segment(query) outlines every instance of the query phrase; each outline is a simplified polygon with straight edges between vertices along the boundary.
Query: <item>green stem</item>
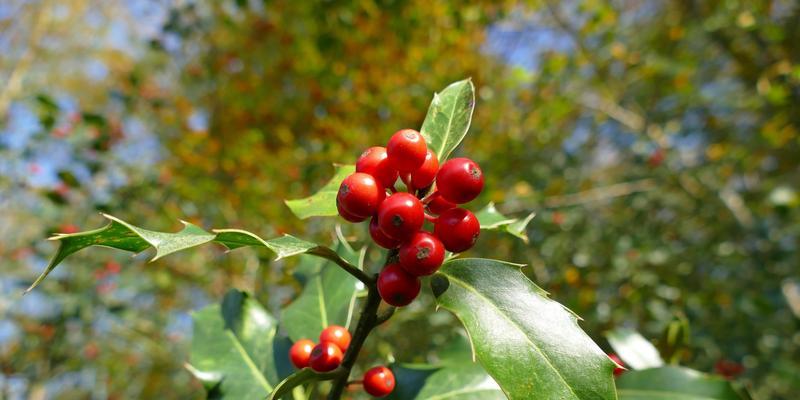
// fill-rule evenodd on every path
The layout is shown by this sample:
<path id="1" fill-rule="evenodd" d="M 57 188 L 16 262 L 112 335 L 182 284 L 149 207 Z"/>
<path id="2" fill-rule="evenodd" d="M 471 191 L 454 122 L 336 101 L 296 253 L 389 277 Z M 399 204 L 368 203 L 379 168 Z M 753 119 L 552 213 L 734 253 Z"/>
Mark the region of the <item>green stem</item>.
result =
<path id="1" fill-rule="evenodd" d="M 377 275 L 375 278 L 371 278 L 369 283 L 365 283 L 368 289 L 367 297 L 360 313 L 358 324 L 354 333 L 350 344 L 338 369 L 345 370 L 342 374 L 337 376 L 333 381 L 331 390 L 328 396 L 328 400 L 339 400 L 349 381 L 349 377 L 352 369 L 356 362 L 361 349 L 371 331 L 377 326 L 389 319 L 393 315 L 394 309 L 393 307 L 378 316 L 378 309 L 381 302 L 381 298 L 376 285 Z M 388 253 L 385 265 L 397 257 L 397 250 L 391 250 Z"/>
<path id="2" fill-rule="evenodd" d="M 332 388 L 328 396 L 328 400 L 336 400 L 340 399 L 344 389 L 347 385 L 350 373 L 357 359 L 361 349 L 367 337 L 374 327 L 378 325 L 377 311 L 380 304 L 381 298 L 374 286 L 369 289 L 366 300 L 362 309 L 357 327 L 350 344 L 344 356 L 342 363 L 339 368 L 344 369 L 345 372 L 334 379 Z"/>
<path id="3" fill-rule="evenodd" d="M 316 255 L 334 262 L 345 271 L 353 276 L 369 287 L 375 285 L 375 280 L 369 276 L 359 268 L 351 264 L 342 258 L 333 250 L 327 247 L 320 246 L 308 252 L 310 254 Z"/>

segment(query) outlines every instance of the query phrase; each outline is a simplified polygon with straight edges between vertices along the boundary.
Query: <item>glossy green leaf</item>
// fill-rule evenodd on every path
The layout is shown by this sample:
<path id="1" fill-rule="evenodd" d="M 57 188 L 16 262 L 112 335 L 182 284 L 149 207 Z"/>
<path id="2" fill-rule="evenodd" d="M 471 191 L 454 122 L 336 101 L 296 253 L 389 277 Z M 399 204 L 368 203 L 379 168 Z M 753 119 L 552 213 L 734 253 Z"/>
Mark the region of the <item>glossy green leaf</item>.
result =
<path id="1" fill-rule="evenodd" d="M 303 368 L 290 375 L 285 379 L 279 383 L 269 395 L 266 399 L 273 400 L 283 398 L 291 392 L 295 388 L 308 382 L 317 381 L 325 379 L 330 379 L 340 372 L 336 370 L 324 373 L 319 373 L 314 371 L 310 368 Z"/>
<path id="2" fill-rule="evenodd" d="M 625 372 L 617 381 L 617 387 L 619 392 L 620 400 L 661 400 L 665 399 L 676 400 L 739 400 L 744 398 L 736 392 L 729 381 L 683 367 L 671 366 Z"/>
<path id="3" fill-rule="evenodd" d="M 484 400 L 505 400 L 506 397 L 498 384 L 484 370 L 481 366 L 475 363 L 468 363 L 457 366 L 449 366 L 441 369 L 430 376 L 416 398 L 421 399 Z"/>
<path id="4" fill-rule="evenodd" d="M 396 364 L 391 367 L 396 379 L 396 387 L 394 392 L 385 399 L 389 400 L 441 400 L 445 399 L 460 400 L 505 400 L 506 398 L 498 384 L 477 364 L 472 362 L 436 367 L 425 365 Z"/>
<path id="5" fill-rule="evenodd" d="M 577 316 L 560 304 L 548 298 L 546 293 L 527 278 L 520 270 L 520 266 L 493 260 L 481 259 L 455 259 L 445 263 L 434 276 L 431 283 L 438 305 L 454 313 L 464 325 L 470 337 L 475 357 L 500 386 L 510 399 L 530 399 L 533 392 L 539 399 L 616 399 L 612 374 L 614 364 L 577 324 Z"/>
<path id="6" fill-rule="evenodd" d="M 656 348 L 646 339 L 637 332 L 629 329 L 619 328 L 607 333 L 606 336 L 609 343 L 619 357 L 625 362 L 625 366 L 634 369 L 643 369 L 660 367 L 664 365 L 664 362 Z"/>
<path id="7" fill-rule="evenodd" d="M 458 146 L 465 136 L 470 126 L 475 103 L 475 90 L 470 78 L 450 84 L 439 93 L 435 93 L 420 131 L 425 138 L 429 148 L 436 153 L 440 161 L 446 160 L 454 149 Z"/>
<path id="8" fill-rule="evenodd" d="M 332 324 L 348 327 L 357 295 L 363 284 L 349 274 L 327 260 L 302 256 L 301 264 L 313 264 L 306 269 L 312 274 L 306 277 L 305 285 L 299 297 L 286 307 L 281 314 L 281 321 L 291 339 L 295 341 L 302 339 L 308 339 L 315 340 L 323 329 Z M 355 251 L 340 235 L 336 248 L 337 253 L 344 259 L 355 266 L 361 267 L 364 251 Z"/>
<path id="9" fill-rule="evenodd" d="M 415 400 L 425 384 L 426 380 L 433 374 L 441 368 L 427 364 L 393 364 L 390 367 L 395 377 L 396 383 L 395 388 L 392 393 L 385 398 L 385 400 Z"/>
<path id="10" fill-rule="evenodd" d="M 535 217 L 535 213 L 529 213 L 526 217 L 521 219 L 508 217 L 500 213 L 492 201 L 475 214 L 479 221 L 482 230 L 495 230 L 507 233 L 519 238 L 527 244 L 528 240 L 526 230 L 527 226 L 531 220 Z"/>
<path id="11" fill-rule="evenodd" d="M 224 398 L 236 399 L 245 398 L 262 398 L 272 391 L 279 378 L 276 368 L 276 358 L 286 358 L 288 353 L 276 352 L 273 341 L 277 331 L 277 322 L 260 304 L 245 293 L 232 289 L 226 294 L 221 305 L 213 304 L 193 313 L 193 332 L 190 357 L 189 370 L 206 385 Z"/>
<path id="12" fill-rule="evenodd" d="M 94 230 L 69 234 L 58 234 L 49 239 L 59 242 L 59 249 L 44 271 L 25 292 L 30 291 L 46 278 L 48 274 L 68 256 L 86 247 L 97 246 L 108 247 L 138 253 L 152 247 L 156 250 L 152 261 L 169 254 L 210 242 L 218 243 L 231 250 L 248 246 L 266 247 L 275 253 L 278 259 L 301 254 L 310 254 L 333 261 L 342 268 L 357 269 L 353 265 L 343 260 L 331 249 L 287 235 L 269 240 L 265 240 L 250 232 L 233 229 L 225 229 L 208 232 L 185 221 L 183 230 L 173 233 L 152 231 L 137 227 L 110 215 L 102 214 L 111 221 L 104 227 Z"/>
<path id="13" fill-rule="evenodd" d="M 286 200 L 285 203 L 296 216 L 301 219 L 317 216 L 338 216 L 336 204 L 336 196 L 341 182 L 349 175 L 355 171 L 355 165 L 335 165 L 335 175 L 321 189 L 311 196 L 306 198 L 291 200 Z"/>

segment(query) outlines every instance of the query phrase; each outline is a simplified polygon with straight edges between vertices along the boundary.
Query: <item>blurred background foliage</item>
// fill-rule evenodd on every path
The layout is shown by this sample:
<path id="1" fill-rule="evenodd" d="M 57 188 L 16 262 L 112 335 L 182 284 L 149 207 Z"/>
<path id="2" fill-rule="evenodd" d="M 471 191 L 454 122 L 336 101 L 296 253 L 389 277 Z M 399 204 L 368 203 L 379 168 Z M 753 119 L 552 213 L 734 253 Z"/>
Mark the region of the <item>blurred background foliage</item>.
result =
<path id="1" fill-rule="evenodd" d="M 383 143 L 396 129 L 420 126 L 433 92 L 458 79 L 472 76 L 479 94 L 471 132 L 458 151 L 483 165 L 489 186 L 473 208 L 494 200 L 505 214 L 539 213 L 528 227 L 530 244 L 487 233 L 470 255 L 527 263 L 530 278 L 584 318 L 581 326 L 606 349 L 602 333 L 617 326 L 637 329 L 682 363 L 709 372 L 732 363 L 745 367 L 740 377 L 759 399 L 790 399 L 800 392 L 799 168 L 800 140 L 800 6 L 789 0 L 443 1 L 191 1 L 9 0 L 0 7 L 0 398 L 201 398 L 203 388 L 183 369 L 191 332 L 190 311 L 220 299 L 229 286 L 249 290 L 274 311 L 291 300 L 300 286 L 291 275 L 294 263 L 272 262 L 267 254 L 244 250 L 225 256 L 220 249 L 201 249 L 148 264 L 109 250 L 90 250 L 71 259 L 30 295 L 20 296 L 55 250 L 47 235 L 101 226 L 100 210 L 152 229 L 177 230 L 179 218 L 210 228 L 238 227 L 269 236 L 285 232 L 330 243 L 334 219 L 297 220 L 281 201 L 310 194 L 332 175 L 331 162 L 352 163 L 364 147 Z M 369 340 L 367 358 L 415 362 L 436 361 L 436 349 L 459 333 L 452 316 L 434 311 L 425 296 Z M 678 321 L 688 321 L 689 337 L 677 344 L 662 334 Z M 364 226 L 345 226 L 348 237 L 364 244 Z"/>

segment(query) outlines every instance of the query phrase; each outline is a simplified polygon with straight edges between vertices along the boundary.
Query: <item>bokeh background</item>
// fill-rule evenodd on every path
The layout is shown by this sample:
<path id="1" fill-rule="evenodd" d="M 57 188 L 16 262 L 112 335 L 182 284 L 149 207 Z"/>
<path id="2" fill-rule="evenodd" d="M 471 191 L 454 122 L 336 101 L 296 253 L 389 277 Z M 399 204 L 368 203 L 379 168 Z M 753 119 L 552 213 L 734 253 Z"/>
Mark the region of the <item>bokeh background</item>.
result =
<path id="1" fill-rule="evenodd" d="M 471 132 L 458 151 L 479 161 L 487 175 L 487 189 L 472 207 L 495 201 L 502 212 L 517 216 L 536 210 L 528 244 L 497 234 L 485 234 L 472 255 L 528 263 L 530 278 L 584 318 L 581 326 L 605 348 L 604 332 L 618 326 L 637 329 L 687 366 L 712 373 L 721 361 L 745 367 L 740 378 L 758 399 L 792 399 L 800 392 L 800 201 L 797 190 L 800 179 L 800 6 L 793 0 L 626 0 L 508 1 L 370 0 L 331 1 L 4 0 L 0 12 L 0 399 L 202 398 L 204 390 L 183 368 L 191 335 L 191 311 L 216 300 L 231 286 L 252 291 L 275 312 L 300 288 L 290 275 L 293 264 L 274 263 L 269 253 L 243 250 L 227 255 L 209 246 L 154 262 L 105 249 L 85 250 L 59 267 L 43 285 L 24 297 L 20 294 L 43 269 L 55 247 L 46 236 L 102 226 L 101 210 L 150 229 L 175 231 L 181 218 L 208 228 L 240 227 L 267 237 L 285 232 L 328 243 L 335 219 L 297 220 L 281 200 L 309 195 L 332 175 L 331 162 L 352 162 L 365 146 L 384 143 L 395 129 L 420 126 L 433 92 L 456 80 L 471 76 L 477 88 L 477 105 Z M 454 318 L 431 309 L 429 293 L 368 342 L 371 356 L 422 362 L 435 359 L 435 348 L 453 337 Z M 688 321 L 691 338 L 677 349 L 664 348 L 663 330 L 675 321 Z M 347 227 L 348 237 L 364 244 L 364 226 Z"/>

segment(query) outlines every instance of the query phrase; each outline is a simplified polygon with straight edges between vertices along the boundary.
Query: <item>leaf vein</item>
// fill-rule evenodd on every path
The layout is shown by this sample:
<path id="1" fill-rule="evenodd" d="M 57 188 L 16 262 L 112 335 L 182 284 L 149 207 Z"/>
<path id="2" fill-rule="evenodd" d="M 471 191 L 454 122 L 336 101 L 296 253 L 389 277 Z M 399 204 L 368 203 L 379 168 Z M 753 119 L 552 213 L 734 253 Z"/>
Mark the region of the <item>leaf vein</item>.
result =
<path id="1" fill-rule="evenodd" d="M 546 363 L 556 374 L 577 400 L 580 398 L 575 392 L 571 385 L 567 381 L 557 368 L 552 363 L 548 356 L 542 351 L 540 347 L 531 340 L 519 324 L 504 314 L 500 308 L 496 305 L 487 297 L 481 293 L 471 285 L 466 282 L 451 275 L 447 275 L 449 280 L 450 279 L 457 281 L 467 290 L 474 293 L 476 295 L 481 298 L 493 308 L 495 308 L 501 316 L 505 319 L 522 334 L 522 335 L 542 357 Z"/>

